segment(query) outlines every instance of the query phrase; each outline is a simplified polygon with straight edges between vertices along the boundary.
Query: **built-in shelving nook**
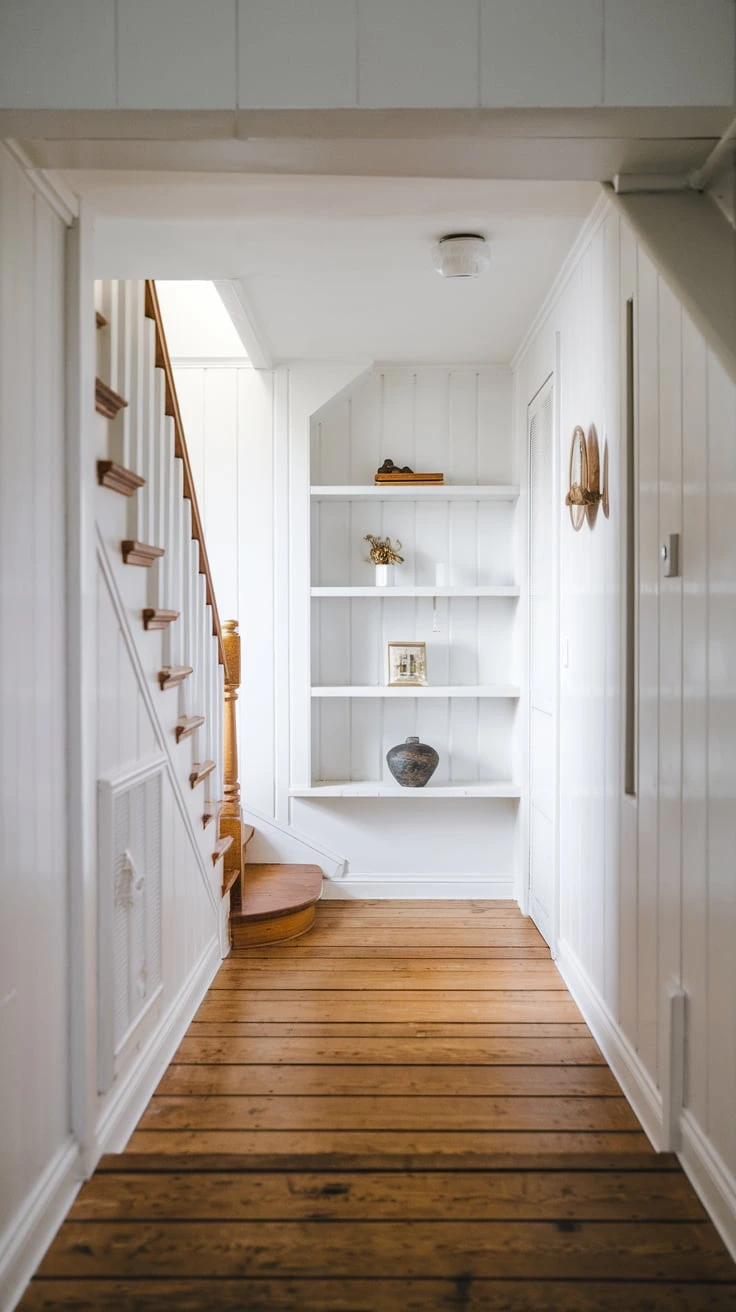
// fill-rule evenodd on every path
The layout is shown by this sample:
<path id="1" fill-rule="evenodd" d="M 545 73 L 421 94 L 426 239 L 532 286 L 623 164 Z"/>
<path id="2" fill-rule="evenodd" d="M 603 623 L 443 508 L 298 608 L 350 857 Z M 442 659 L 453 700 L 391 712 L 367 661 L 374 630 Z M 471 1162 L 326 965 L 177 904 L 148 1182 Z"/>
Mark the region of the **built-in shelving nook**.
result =
<path id="1" fill-rule="evenodd" d="M 292 821 L 348 857 L 348 876 L 357 896 L 390 893 L 390 880 L 396 880 L 396 896 L 512 896 L 522 763 L 519 740 L 520 669 L 519 488 L 514 481 L 510 370 L 499 366 L 396 366 L 374 368 L 311 416 L 309 612 L 311 663 L 308 697 L 311 743 L 309 777 L 292 779 Z M 386 765 L 386 750 L 414 734 L 437 749 L 441 761 L 424 789 L 401 788 Z M 388 642 L 426 642 L 428 685 L 387 687 Z M 367 534 L 399 540 L 404 563 L 394 567 L 392 584 L 377 587 Z M 374 474 L 385 458 L 418 471 L 442 471 L 444 484 L 374 485 Z"/>

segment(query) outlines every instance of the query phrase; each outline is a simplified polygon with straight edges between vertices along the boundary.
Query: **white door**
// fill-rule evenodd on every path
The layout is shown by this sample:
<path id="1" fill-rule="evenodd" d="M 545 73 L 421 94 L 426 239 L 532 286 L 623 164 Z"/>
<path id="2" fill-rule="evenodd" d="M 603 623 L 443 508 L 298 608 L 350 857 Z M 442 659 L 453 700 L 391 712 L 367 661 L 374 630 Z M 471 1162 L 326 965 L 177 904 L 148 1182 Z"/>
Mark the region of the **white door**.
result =
<path id="1" fill-rule="evenodd" d="M 528 409 L 529 459 L 529 595 L 530 600 L 529 809 L 529 912 L 546 941 L 555 949 L 556 901 L 556 866 L 557 744 L 556 721 L 557 643 L 554 490 L 554 388 L 551 376 L 530 403 Z"/>

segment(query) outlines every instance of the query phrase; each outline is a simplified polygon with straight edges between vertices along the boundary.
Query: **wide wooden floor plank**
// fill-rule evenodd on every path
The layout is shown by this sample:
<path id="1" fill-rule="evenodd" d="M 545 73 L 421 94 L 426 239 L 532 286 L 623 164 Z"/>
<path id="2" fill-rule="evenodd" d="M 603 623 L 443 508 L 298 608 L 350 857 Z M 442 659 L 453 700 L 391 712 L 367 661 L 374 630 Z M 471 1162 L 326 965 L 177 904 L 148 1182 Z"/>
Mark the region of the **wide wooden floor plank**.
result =
<path id="1" fill-rule="evenodd" d="M 729 1312 L 736 1307 L 736 1269 L 673 1154 L 655 1153 L 560 978 L 536 929 L 512 903 L 327 902 L 312 933 L 292 944 L 233 952 L 222 967 L 123 1153 L 106 1155 L 81 1193 L 21 1303 L 24 1312 L 163 1312 L 435 1312 Z"/>
<path id="2" fill-rule="evenodd" d="M 213 1312 L 213 1306 L 220 1312 L 459 1312 L 586 1312 L 733 1312 L 733 1286 L 683 1283 L 667 1279 L 656 1284 L 623 1280 L 524 1281 L 482 1280 L 463 1275 L 454 1279 L 366 1279 L 356 1278 L 292 1280 L 275 1277 L 206 1280 L 54 1279 L 35 1280 L 20 1305 L 23 1312 L 169 1312 Z"/>
<path id="3" fill-rule="evenodd" d="M 548 1097 L 623 1097 L 619 1085 L 607 1067 L 497 1066 L 493 1067 L 453 1065 L 436 1066 L 334 1065 L 303 1065 L 171 1065 L 156 1090 L 156 1096 L 181 1095 L 221 1095 L 278 1096 L 331 1095 L 362 1096 L 380 1089 L 381 1095 L 402 1096 L 428 1095 L 455 1098 L 472 1095 L 486 1098 L 498 1095 L 521 1097 L 533 1095 Z"/>
<path id="4" fill-rule="evenodd" d="M 469 947 L 484 948 L 492 946 L 523 947 L 527 945 L 544 947 L 544 941 L 535 927 L 523 923 L 510 927 L 479 923 L 477 927 L 465 928 L 444 927 L 440 922 L 433 928 L 429 922 L 426 926 L 401 925 L 397 922 L 397 927 L 341 924 L 336 927 L 317 923 L 310 933 L 310 941 L 317 950 L 327 948 L 331 945 L 360 947 L 364 953 L 374 944 L 394 948 L 395 952 L 404 947 Z M 272 951 L 279 951 L 277 945 Z"/>
<path id="5" fill-rule="evenodd" d="M 588 1038 L 530 1037 L 521 1035 L 486 1039 L 471 1037 L 374 1037 L 366 1036 L 329 1038 L 322 1035 L 277 1038 L 260 1036 L 185 1037 L 173 1058 L 173 1064 L 217 1065 L 254 1063 L 296 1065 L 379 1065 L 385 1068 L 400 1065 L 459 1066 L 465 1071 L 471 1066 L 516 1065 L 580 1067 L 605 1066 L 605 1061 L 594 1041 Z"/>
<path id="6" fill-rule="evenodd" d="M 366 969 L 342 969 L 335 962 L 326 968 L 312 969 L 279 963 L 255 963 L 236 970 L 222 971 L 218 976 L 213 996 L 223 995 L 229 991 L 267 990 L 272 991 L 277 989 L 363 991 L 368 987 L 372 990 L 439 990 L 443 991 L 498 990 L 537 991 L 541 989 L 560 991 L 563 986 L 559 973 L 552 963 L 541 961 L 528 962 L 467 963 L 475 969 L 442 969 L 441 965 L 422 969 L 395 966 L 388 970 L 378 969 L 380 963 L 373 963 Z"/>
<path id="7" fill-rule="evenodd" d="M 98 1174 L 84 1188 L 70 1212 L 70 1220 L 261 1220 L 328 1219 L 352 1220 L 391 1219 L 455 1220 L 542 1219 L 654 1221 L 707 1219 L 703 1208 L 680 1172 L 598 1171 L 567 1171 L 551 1172 L 331 1172 L 203 1172 L 185 1177 L 175 1171 L 118 1175 Z"/>
<path id="8" fill-rule="evenodd" d="M 733 1280 L 733 1266 L 712 1226 L 706 1222 L 648 1223 L 610 1221 L 565 1223 L 541 1221 L 360 1221 L 348 1225 L 330 1220 L 294 1221 L 166 1221 L 135 1223 L 66 1221 L 38 1272 L 46 1276 L 206 1277 L 219 1278 L 247 1275 L 294 1277 L 322 1273 L 327 1254 L 332 1277 L 390 1277 L 401 1271 L 405 1277 L 541 1279 L 601 1278 L 666 1279 Z"/>
<path id="9" fill-rule="evenodd" d="M 377 960 L 408 961 L 413 959 L 456 962 L 477 960 L 484 961 L 507 959 L 540 960 L 549 961 L 549 949 L 543 941 L 526 944 L 512 944 L 503 939 L 499 943 L 474 946 L 428 944 L 416 946 L 354 943 L 348 944 L 323 940 L 321 946 L 316 946 L 308 936 L 302 939 L 270 947 L 249 948 L 241 951 L 233 950 L 226 961 L 234 965 L 260 961 L 286 962 L 290 960 L 312 961 L 320 965 L 341 960 L 372 962 Z"/>
<path id="10" fill-rule="evenodd" d="M 439 1130 L 635 1130 L 639 1124 L 625 1097 L 459 1097 L 425 1096 L 401 1097 L 371 1093 L 360 1095 L 307 1095 L 296 1097 L 248 1096 L 244 1095 L 154 1096 L 139 1124 L 140 1129 L 219 1129 L 308 1130 L 312 1129 Z"/>
<path id="11" fill-rule="evenodd" d="M 226 1129 L 146 1129 L 139 1126 L 130 1138 L 125 1151 L 135 1153 L 235 1153 L 262 1158 L 268 1154 L 309 1161 L 311 1166 L 334 1165 L 347 1155 L 355 1159 L 355 1168 L 374 1169 L 397 1160 L 415 1167 L 417 1158 L 432 1156 L 434 1166 L 441 1166 L 443 1159 L 484 1169 L 500 1168 L 521 1154 L 534 1158 L 559 1159 L 559 1155 L 604 1153 L 608 1155 L 654 1152 L 643 1131 L 507 1130 L 484 1131 L 418 1130 L 314 1129 L 249 1130 Z"/>
<path id="12" fill-rule="evenodd" d="M 440 991 L 403 990 L 388 1001 L 383 994 L 367 988 L 362 991 L 311 990 L 307 993 L 285 990 L 211 990 L 197 1013 L 197 1020 L 219 1020 L 322 1021 L 377 1021 L 388 1012 L 395 1021 L 442 1021 L 458 1023 L 489 1021 L 537 1021 L 560 1022 L 581 1020 L 580 1011 L 565 990 L 498 990 L 486 992 L 475 990 L 445 994 Z"/>
<path id="13" fill-rule="evenodd" d="M 195 1018 L 186 1033 L 190 1037 L 261 1037 L 280 1038 L 299 1037 L 354 1038 L 404 1038 L 418 1041 L 427 1038 L 469 1039 L 522 1038 L 587 1038 L 592 1042 L 587 1026 L 581 1022 L 462 1022 L 458 1023 L 427 1021 L 307 1022 L 202 1021 Z"/>

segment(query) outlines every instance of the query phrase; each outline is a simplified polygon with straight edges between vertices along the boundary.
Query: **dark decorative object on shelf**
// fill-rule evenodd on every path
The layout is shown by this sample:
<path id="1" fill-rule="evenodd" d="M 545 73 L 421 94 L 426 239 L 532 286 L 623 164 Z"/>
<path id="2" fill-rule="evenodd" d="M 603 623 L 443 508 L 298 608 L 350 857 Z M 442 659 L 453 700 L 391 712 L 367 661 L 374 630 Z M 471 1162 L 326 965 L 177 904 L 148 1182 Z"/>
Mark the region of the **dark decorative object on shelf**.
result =
<path id="1" fill-rule="evenodd" d="M 415 472 L 408 466 L 398 466 L 390 459 L 385 459 L 374 476 L 374 484 L 441 484 L 444 480 L 443 474 L 439 472 Z"/>
<path id="2" fill-rule="evenodd" d="M 408 466 L 399 467 L 395 465 L 393 461 L 389 459 L 386 459 L 377 471 L 378 474 L 388 474 L 392 473 L 396 474 L 401 473 L 413 473 L 414 471 Z"/>
<path id="3" fill-rule="evenodd" d="M 419 737 L 408 737 L 405 742 L 389 749 L 386 758 L 391 773 L 400 785 L 406 787 L 422 787 L 426 785 L 437 767 L 439 756 L 436 750 L 427 744 L 420 743 Z"/>

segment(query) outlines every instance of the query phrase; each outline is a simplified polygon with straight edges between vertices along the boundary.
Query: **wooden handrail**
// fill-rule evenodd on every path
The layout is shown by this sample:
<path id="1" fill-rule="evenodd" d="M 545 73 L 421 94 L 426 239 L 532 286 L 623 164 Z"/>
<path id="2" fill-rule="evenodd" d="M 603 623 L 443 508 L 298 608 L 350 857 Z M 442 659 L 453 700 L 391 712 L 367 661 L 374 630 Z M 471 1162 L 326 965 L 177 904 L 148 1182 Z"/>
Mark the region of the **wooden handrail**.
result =
<path id="1" fill-rule="evenodd" d="M 219 661 L 225 668 L 225 652 L 221 625 L 215 597 L 213 581 L 205 544 L 203 528 L 181 416 L 156 288 L 154 280 L 145 280 L 145 313 L 155 324 L 155 364 L 164 371 L 165 385 L 165 413 L 174 420 L 175 446 L 175 455 L 183 461 L 183 493 L 191 503 L 192 538 L 197 541 L 199 550 L 199 572 L 205 576 L 207 602 L 211 606 L 213 635 L 217 637 Z"/>

